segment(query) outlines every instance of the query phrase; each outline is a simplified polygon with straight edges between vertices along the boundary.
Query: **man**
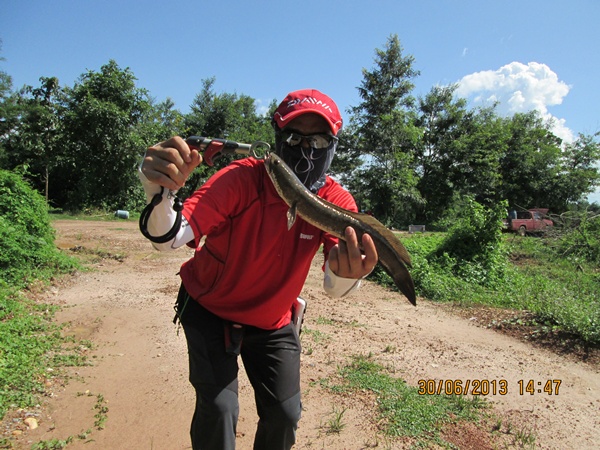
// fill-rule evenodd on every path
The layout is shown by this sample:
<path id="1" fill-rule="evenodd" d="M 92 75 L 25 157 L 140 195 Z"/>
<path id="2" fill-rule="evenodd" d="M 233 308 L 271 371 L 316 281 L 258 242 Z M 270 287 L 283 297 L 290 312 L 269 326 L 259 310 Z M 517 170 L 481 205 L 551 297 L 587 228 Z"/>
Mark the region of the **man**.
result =
<path id="1" fill-rule="evenodd" d="M 286 213 L 288 207 L 277 194 L 267 174 L 262 160 L 246 158 L 234 162 L 214 175 L 184 203 L 182 227 L 170 242 L 153 245 L 160 250 L 174 249 L 186 244 L 196 249 L 193 258 L 183 264 L 180 273 L 182 284 L 177 302 L 179 319 L 185 331 L 189 354 L 190 380 L 196 391 L 196 407 L 191 427 L 193 449 L 234 449 L 238 413 L 238 354 L 242 358 L 247 375 L 254 389 L 259 420 L 253 448 L 268 450 L 288 449 L 292 447 L 301 412 L 300 389 L 300 341 L 291 321 L 291 310 L 304 284 L 314 255 L 323 243 L 326 262 L 324 268 L 324 288 L 332 297 L 339 297 L 356 288 L 377 262 L 377 253 L 370 235 L 362 238 L 363 255 L 353 228 L 346 229 L 346 243 L 299 219 L 288 232 Z M 333 158 L 342 121 L 339 111 L 332 99 L 317 90 L 307 89 L 289 93 L 274 113 L 275 151 L 294 171 L 306 187 L 325 199 L 347 209 L 357 211 L 356 205 L 351 195 L 326 174 Z M 178 190 L 203 157 L 195 150 L 191 150 L 181 138 L 175 137 L 148 149 L 140 169 L 140 176 L 149 200 L 164 188 L 163 200 L 154 208 L 148 222 L 148 230 L 153 236 L 166 234 L 173 226 L 175 214 L 168 192 Z"/>

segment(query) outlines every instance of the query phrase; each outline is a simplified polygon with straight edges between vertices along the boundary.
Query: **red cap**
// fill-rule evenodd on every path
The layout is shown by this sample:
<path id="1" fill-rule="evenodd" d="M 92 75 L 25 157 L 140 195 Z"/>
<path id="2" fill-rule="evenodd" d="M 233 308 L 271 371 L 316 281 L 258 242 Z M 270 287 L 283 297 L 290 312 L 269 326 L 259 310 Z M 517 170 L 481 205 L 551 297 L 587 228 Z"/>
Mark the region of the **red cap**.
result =
<path id="1" fill-rule="evenodd" d="M 288 94 L 275 111 L 273 119 L 280 128 L 284 128 L 291 120 L 300 115 L 307 113 L 316 113 L 323 117 L 328 123 L 333 134 L 336 135 L 342 126 L 342 119 L 337 106 L 331 98 L 315 89 L 305 89 L 292 92 Z"/>

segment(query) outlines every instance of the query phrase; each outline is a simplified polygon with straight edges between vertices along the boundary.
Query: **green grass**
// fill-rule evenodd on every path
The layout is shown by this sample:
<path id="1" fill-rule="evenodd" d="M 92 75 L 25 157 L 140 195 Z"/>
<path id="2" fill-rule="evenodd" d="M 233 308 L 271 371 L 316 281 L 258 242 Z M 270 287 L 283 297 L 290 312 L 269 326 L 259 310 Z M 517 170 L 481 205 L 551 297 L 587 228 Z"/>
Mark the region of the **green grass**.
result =
<path id="1" fill-rule="evenodd" d="M 331 337 L 325 333 L 315 329 L 311 329 L 307 327 L 303 327 L 303 332 L 304 336 L 310 336 L 312 341 L 316 344 L 323 343 L 328 341 L 331 340 Z"/>
<path id="2" fill-rule="evenodd" d="M 343 420 L 343 417 L 346 411 L 345 408 L 341 410 L 334 406 L 331 413 L 330 417 L 327 421 L 324 427 L 327 434 L 339 434 L 344 429 L 346 425 Z"/>
<path id="3" fill-rule="evenodd" d="M 600 268 L 597 264 L 574 257 L 565 256 L 555 238 L 519 237 L 509 234 L 503 236 L 503 248 L 492 264 L 493 270 L 489 270 L 489 262 L 471 261 L 456 261 L 446 257 L 433 257 L 443 241 L 444 233 L 424 233 L 400 237 L 414 260 L 411 271 L 418 295 L 434 301 L 455 303 L 463 306 L 480 305 L 531 312 L 538 324 L 552 331 L 567 333 L 581 340 L 587 345 L 600 345 Z M 378 282 L 393 287 L 389 276 L 381 270 L 376 270 L 370 277 Z"/>
<path id="4" fill-rule="evenodd" d="M 62 336 L 61 327 L 52 322 L 56 310 L 55 306 L 37 303 L 14 291 L 0 290 L 0 420 L 10 408 L 27 408 L 35 406 L 45 390 L 45 382 L 58 374 L 57 369 L 62 367 L 87 364 L 86 356 L 82 354 L 79 346 L 69 346 L 69 339 Z"/>
<path id="5" fill-rule="evenodd" d="M 116 211 L 108 211 L 97 209 L 87 209 L 83 211 L 74 212 L 59 210 L 54 210 L 49 212 L 51 221 L 62 220 L 96 221 L 110 221 L 119 222 L 138 221 L 141 211 L 129 211 L 129 218 L 127 219 L 116 217 Z"/>
<path id="6" fill-rule="evenodd" d="M 600 345 L 600 269 L 594 265 L 558 255 L 550 245 L 552 243 L 539 239 L 526 239 L 513 240 L 510 246 L 511 254 L 523 258 L 518 265 L 514 266 L 513 283 L 504 287 L 507 294 L 519 299 L 518 308 L 530 311 L 536 315 L 539 322 L 554 329 L 576 335 L 589 344 Z"/>
<path id="7" fill-rule="evenodd" d="M 327 381 L 322 382 L 326 388 L 338 394 L 353 394 L 366 391 L 374 396 L 377 406 L 377 416 L 374 420 L 384 435 L 390 437 L 407 437 L 415 439 L 419 445 L 426 446 L 434 442 L 439 445 L 446 445 L 440 437 L 440 431 L 444 424 L 463 420 L 476 421 L 484 416 L 489 404 L 477 397 L 467 396 L 419 395 L 419 388 L 408 386 L 403 380 L 390 376 L 385 369 L 367 356 L 355 356 L 350 363 L 338 370 L 342 380 L 341 384 L 331 384 Z M 337 417 L 342 420 L 339 413 L 333 420 Z"/>
<path id="8" fill-rule="evenodd" d="M 31 450 L 58 450 L 63 449 L 73 442 L 74 438 L 71 436 L 63 440 L 59 439 L 54 439 L 45 441 L 41 441 L 36 443 L 32 445 Z"/>

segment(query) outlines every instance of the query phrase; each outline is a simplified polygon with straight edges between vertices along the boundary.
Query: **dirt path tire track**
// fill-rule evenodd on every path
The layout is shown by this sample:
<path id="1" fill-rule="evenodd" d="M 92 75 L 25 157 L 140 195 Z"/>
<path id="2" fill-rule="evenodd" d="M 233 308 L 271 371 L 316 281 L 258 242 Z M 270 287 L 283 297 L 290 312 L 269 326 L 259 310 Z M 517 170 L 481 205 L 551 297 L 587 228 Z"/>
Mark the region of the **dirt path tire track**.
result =
<path id="1" fill-rule="evenodd" d="M 325 338 L 319 341 L 306 332 L 302 338 L 304 350 L 302 361 L 303 413 L 295 449 L 320 449 L 406 448 L 407 441 L 387 441 L 377 431 L 373 400 L 368 396 L 344 397 L 327 392 L 318 382 L 325 378 L 335 379 L 338 367 L 347 363 L 352 355 L 373 354 L 376 360 L 415 387 L 419 380 L 507 380 L 509 395 L 487 395 L 487 399 L 493 402 L 495 414 L 514 429 L 536 434 L 536 449 L 597 449 L 600 424 L 600 377 L 597 368 L 532 346 L 491 330 L 475 326 L 472 321 L 452 315 L 438 305 L 421 300 L 415 309 L 401 295 L 367 282 L 356 295 L 343 299 L 331 300 L 321 290 L 320 256 L 316 257 L 302 295 L 309 301 L 305 329 L 316 330 Z M 68 449 L 190 449 L 188 431 L 195 397 L 187 381 L 187 359 L 183 332 L 178 335 L 172 321 L 172 305 L 178 289 L 177 269 L 192 253 L 187 249 L 169 253 L 156 253 L 131 221 L 109 222 L 56 221 L 54 225 L 57 230 L 59 247 L 67 249 L 75 247 L 127 255 L 122 262 L 107 257 L 68 283 L 45 292 L 46 299 L 65 306 L 56 320 L 69 323 L 68 331 L 95 344 L 89 355 L 94 365 L 72 369 L 73 378 L 66 384 L 54 378 L 50 395 L 38 412 L 39 427 L 14 438 L 15 448 L 30 448 L 32 442 L 77 435 L 91 428 L 88 439 L 74 439 Z M 240 420 L 238 426 L 238 449 L 251 449 L 256 421 L 252 390 L 240 368 Z M 460 448 L 492 448 L 489 429 L 466 428 L 448 431 Z M 544 381 L 550 379 L 561 379 L 559 395 L 519 395 L 518 380 Z M 344 410 L 344 429 L 338 434 L 327 434 L 326 425 L 334 412 Z M 93 428 L 99 394 L 109 409 L 103 431 Z M 513 448 L 514 435 L 500 433 L 497 442 Z"/>

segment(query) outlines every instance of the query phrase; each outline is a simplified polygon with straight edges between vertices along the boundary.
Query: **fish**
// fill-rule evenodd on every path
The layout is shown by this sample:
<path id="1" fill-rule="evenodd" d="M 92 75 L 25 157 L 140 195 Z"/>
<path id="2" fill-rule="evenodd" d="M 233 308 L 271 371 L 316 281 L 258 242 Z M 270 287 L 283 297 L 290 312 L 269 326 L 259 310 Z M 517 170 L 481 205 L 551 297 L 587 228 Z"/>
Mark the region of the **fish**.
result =
<path id="1" fill-rule="evenodd" d="M 350 226 L 356 231 L 358 242 L 362 243 L 362 236 L 367 233 L 372 238 L 378 253 L 378 262 L 393 280 L 397 288 L 406 296 L 410 303 L 416 306 L 416 297 L 413 280 L 407 268 L 412 268 L 411 258 L 407 250 L 395 234 L 375 218 L 367 214 L 353 212 L 338 206 L 319 197 L 306 188 L 294 173 L 279 156 L 274 153 L 269 153 L 265 158 L 265 166 L 269 177 L 279 195 L 289 207 L 287 214 L 288 224 L 288 230 L 294 224 L 297 216 L 318 228 L 340 239 L 345 240 L 345 229 Z"/>

